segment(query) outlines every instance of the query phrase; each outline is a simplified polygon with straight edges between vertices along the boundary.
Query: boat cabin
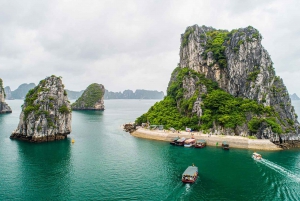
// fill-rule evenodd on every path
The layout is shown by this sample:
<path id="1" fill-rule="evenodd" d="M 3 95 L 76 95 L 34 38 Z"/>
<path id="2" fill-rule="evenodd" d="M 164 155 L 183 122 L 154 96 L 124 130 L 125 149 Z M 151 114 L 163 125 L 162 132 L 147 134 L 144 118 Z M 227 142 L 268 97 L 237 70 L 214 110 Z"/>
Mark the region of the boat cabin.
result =
<path id="1" fill-rule="evenodd" d="M 254 152 L 252 156 L 254 159 L 261 160 L 262 158 L 263 157 L 259 154 L 255 152 Z"/>
<path id="2" fill-rule="evenodd" d="M 198 174 L 198 167 L 194 166 L 189 166 L 184 172 L 182 175 L 182 182 L 185 183 L 193 183 L 197 180 Z"/>
<path id="3" fill-rule="evenodd" d="M 186 138 L 183 137 L 179 139 L 175 142 L 175 145 L 179 146 L 183 146 L 186 139 Z"/>
<path id="4" fill-rule="evenodd" d="M 175 139 L 174 137 L 170 143 L 171 145 L 175 145 L 175 144 L 177 141 L 178 140 L 181 138 L 177 137 Z"/>
<path id="5" fill-rule="evenodd" d="M 222 148 L 225 150 L 229 150 L 229 144 L 225 141 L 223 141 L 222 144 Z"/>
<path id="6" fill-rule="evenodd" d="M 195 148 L 202 148 L 206 146 L 206 141 L 204 140 L 197 140 L 195 146 Z"/>
<path id="7" fill-rule="evenodd" d="M 190 147 L 194 146 L 196 140 L 191 138 L 192 139 L 189 139 L 185 140 L 184 145 L 184 147 Z"/>

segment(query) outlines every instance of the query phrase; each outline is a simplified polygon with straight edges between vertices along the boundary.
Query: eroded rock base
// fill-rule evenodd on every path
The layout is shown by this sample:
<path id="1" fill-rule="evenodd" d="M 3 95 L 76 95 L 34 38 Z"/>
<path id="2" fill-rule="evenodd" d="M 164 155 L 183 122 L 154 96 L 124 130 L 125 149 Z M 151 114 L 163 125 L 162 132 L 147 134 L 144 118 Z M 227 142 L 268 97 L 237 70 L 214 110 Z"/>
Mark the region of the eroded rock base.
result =
<path id="1" fill-rule="evenodd" d="M 14 134 L 10 136 L 11 139 L 15 139 L 19 140 L 26 141 L 34 143 L 48 142 L 53 141 L 62 140 L 67 139 L 67 136 L 69 133 L 65 134 L 60 134 L 44 136 L 40 137 L 34 136 L 29 136 L 18 134 Z"/>

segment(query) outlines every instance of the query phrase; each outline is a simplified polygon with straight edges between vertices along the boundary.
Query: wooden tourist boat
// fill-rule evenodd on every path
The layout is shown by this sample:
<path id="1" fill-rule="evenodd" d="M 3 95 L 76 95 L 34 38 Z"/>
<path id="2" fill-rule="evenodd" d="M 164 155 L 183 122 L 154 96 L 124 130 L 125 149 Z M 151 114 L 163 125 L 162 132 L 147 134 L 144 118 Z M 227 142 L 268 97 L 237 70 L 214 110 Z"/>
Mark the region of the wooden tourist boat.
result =
<path id="1" fill-rule="evenodd" d="M 183 137 L 179 139 L 175 142 L 176 147 L 177 146 L 184 146 L 184 141 L 185 143 L 186 138 Z"/>
<path id="2" fill-rule="evenodd" d="M 252 158 L 256 160 L 261 160 L 262 158 L 263 157 L 259 154 L 255 152 L 252 154 Z"/>
<path id="3" fill-rule="evenodd" d="M 225 150 L 229 150 L 229 144 L 225 141 L 223 141 L 222 144 L 222 148 Z"/>
<path id="4" fill-rule="evenodd" d="M 206 146 L 206 141 L 204 140 L 197 140 L 195 144 L 195 148 L 202 148 Z"/>
<path id="5" fill-rule="evenodd" d="M 170 143 L 171 145 L 175 145 L 176 141 L 180 139 L 181 138 L 177 137 L 175 139 L 174 137 Z"/>
<path id="6" fill-rule="evenodd" d="M 185 183 L 193 183 L 197 180 L 198 176 L 198 167 L 197 167 L 193 165 L 194 166 L 189 166 L 184 172 L 182 175 L 182 182 Z"/>
<path id="7" fill-rule="evenodd" d="M 197 140 L 190 138 L 192 139 L 189 139 L 185 140 L 184 145 L 184 147 L 191 147 L 195 145 L 195 141 Z"/>

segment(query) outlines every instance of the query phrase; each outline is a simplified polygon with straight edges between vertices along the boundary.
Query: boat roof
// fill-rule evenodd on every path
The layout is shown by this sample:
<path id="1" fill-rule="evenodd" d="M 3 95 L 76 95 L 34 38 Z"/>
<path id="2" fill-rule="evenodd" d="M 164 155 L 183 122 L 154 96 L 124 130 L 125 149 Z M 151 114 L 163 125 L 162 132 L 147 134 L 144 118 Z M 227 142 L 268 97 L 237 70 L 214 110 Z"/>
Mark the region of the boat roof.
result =
<path id="1" fill-rule="evenodd" d="M 197 143 L 206 143 L 206 141 L 204 140 L 197 140 Z"/>
<path id="2" fill-rule="evenodd" d="M 181 142 L 185 141 L 185 138 L 184 137 L 178 140 L 177 141 L 177 142 Z"/>
<path id="3" fill-rule="evenodd" d="M 182 175 L 189 175 L 193 176 L 197 171 L 198 173 L 198 167 L 194 166 L 189 166 L 184 172 Z"/>
<path id="4" fill-rule="evenodd" d="M 189 143 L 190 143 L 196 140 L 194 139 L 188 139 L 184 142 Z"/>
<path id="5" fill-rule="evenodd" d="M 225 141 L 223 141 L 222 144 L 227 145 L 229 144 Z"/>
<path id="6" fill-rule="evenodd" d="M 174 137 L 176 138 L 173 138 L 173 140 L 177 140 L 181 138 L 178 137 Z"/>
<path id="7" fill-rule="evenodd" d="M 261 155 L 255 152 L 254 151 L 253 155 L 260 156 L 261 156 Z"/>

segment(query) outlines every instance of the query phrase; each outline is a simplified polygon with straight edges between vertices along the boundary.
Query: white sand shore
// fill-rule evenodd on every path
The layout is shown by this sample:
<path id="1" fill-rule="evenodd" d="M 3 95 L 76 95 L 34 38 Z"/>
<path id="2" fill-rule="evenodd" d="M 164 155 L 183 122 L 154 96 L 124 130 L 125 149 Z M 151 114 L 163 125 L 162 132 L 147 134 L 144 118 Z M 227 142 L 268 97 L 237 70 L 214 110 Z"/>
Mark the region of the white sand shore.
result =
<path id="1" fill-rule="evenodd" d="M 206 140 L 208 146 L 216 146 L 216 142 L 217 143 L 221 146 L 222 141 L 226 141 L 229 143 L 230 147 L 247 149 L 266 150 L 281 150 L 283 149 L 279 148 L 274 144 L 268 140 L 260 139 L 249 139 L 245 137 L 237 136 L 213 135 L 209 136 L 208 134 L 202 134 L 195 132 L 194 133 L 194 138 L 197 139 L 202 139 Z M 180 133 L 174 133 L 170 131 L 165 131 L 154 130 L 154 131 L 142 128 L 138 128 L 135 132 L 131 133 L 131 135 L 136 137 L 163 141 L 171 141 L 173 138 L 178 136 L 181 137 L 191 138 L 191 134 L 189 132 L 185 132 L 181 131 Z"/>

